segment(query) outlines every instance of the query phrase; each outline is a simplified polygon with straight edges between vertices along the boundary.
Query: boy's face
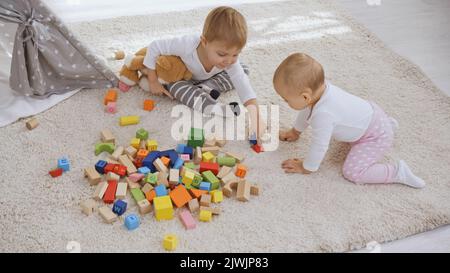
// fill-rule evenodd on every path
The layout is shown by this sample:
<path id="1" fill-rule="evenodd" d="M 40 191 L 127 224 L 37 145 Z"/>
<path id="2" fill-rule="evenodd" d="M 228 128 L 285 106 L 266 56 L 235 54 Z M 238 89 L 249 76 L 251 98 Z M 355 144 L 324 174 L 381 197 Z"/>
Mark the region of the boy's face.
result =
<path id="1" fill-rule="evenodd" d="M 275 80 L 274 83 L 274 87 L 276 91 L 292 109 L 297 110 L 301 110 L 307 107 L 308 107 L 311 102 L 311 96 L 312 95 L 307 92 L 301 92 L 300 90 L 296 90 L 293 88 L 285 84 L 280 80 Z"/>
<path id="2" fill-rule="evenodd" d="M 241 49 L 235 48 L 229 48 L 225 43 L 220 41 L 216 41 L 208 42 L 202 36 L 202 43 L 205 49 L 208 60 L 211 65 L 215 66 L 220 69 L 225 69 L 236 62 L 241 51 Z"/>

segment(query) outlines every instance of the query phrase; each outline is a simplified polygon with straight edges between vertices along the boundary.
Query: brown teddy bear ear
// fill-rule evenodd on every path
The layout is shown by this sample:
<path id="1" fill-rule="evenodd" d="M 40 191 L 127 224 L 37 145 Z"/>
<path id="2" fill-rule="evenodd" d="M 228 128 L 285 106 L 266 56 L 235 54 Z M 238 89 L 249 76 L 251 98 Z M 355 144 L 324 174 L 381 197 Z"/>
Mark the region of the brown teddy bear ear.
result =
<path id="1" fill-rule="evenodd" d="M 168 60 L 168 59 L 163 56 L 162 56 L 158 58 L 156 64 L 160 66 L 164 69 L 166 70 L 170 70 L 171 68 L 171 64 Z"/>

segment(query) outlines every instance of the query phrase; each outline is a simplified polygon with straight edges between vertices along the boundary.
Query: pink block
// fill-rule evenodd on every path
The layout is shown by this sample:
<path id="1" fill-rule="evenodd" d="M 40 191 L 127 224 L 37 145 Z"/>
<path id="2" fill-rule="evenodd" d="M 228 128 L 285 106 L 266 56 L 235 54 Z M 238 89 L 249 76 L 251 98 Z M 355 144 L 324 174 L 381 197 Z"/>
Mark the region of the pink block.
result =
<path id="1" fill-rule="evenodd" d="M 140 173 L 134 173 L 128 176 L 128 178 L 133 182 L 137 182 L 144 178 L 144 174 Z"/>
<path id="2" fill-rule="evenodd" d="M 188 154 L 181 154 L 180 156 L 183 161 L 190 161 L 190 155 Z"/>
<path id="3" fill-rule="evenodd" d="M 183 210 L 179 215 L 180 219 L 187 230 L 188 229 L 193 229 L 196 227 L 196 223 L 191 213 L 187 210 Z"/>
<path id="4" fill-rule="evenodd" d="M 117 109 L 116 108 L 116 102 L 108 102 L 108 103 L 105 110 L 106 110 L 106 112 L 112 113 L 116 113 Z"/>
<path id="5" fill-rule="evenodd" d="M 118 88 L 119 86 L 119 90 L 121 90 L 123 92 L 128 92 L 131 87 L 132 86 L 130 86 L 126 84 L 121 81 L 119 81 Z"/>

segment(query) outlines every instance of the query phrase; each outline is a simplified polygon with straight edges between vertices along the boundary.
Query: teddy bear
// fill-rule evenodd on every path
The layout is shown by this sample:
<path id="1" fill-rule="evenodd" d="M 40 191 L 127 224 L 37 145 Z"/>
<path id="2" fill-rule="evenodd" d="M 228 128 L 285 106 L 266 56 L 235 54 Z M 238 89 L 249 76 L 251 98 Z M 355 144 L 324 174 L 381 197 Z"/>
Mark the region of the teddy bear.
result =
<path id="1" fill-rule="evenodd" d="M 135 85 L 139 85 L 144 91 L 149 91 L 147 76 L 148 69 L 143 64 L 144 58 L 147 52 L 147 48 L 142 48 L 133 55 L 127 55 L 126 58 L 123 54 L 117 55 L 120 57 L 125 58 L 124 63 L 120 71 L 119 89 L 125 92 Z M 168 56 L 164 55 L 158 57 L 155 68 L 158 79 L 161 84 L 167 84 L 182 80 L 189 80 L 192 78 L 192 74 L 187 68 L 181 59 L 176 56 Z"/>

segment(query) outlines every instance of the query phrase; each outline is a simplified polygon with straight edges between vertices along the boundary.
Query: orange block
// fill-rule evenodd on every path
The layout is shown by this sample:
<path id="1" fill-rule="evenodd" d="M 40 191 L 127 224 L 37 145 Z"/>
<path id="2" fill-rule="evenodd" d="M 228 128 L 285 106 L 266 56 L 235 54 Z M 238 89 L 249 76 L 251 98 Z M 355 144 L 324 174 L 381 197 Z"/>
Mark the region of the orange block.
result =
<path id="1" fill-rule="evenodd" d="M 245 177 L 247 171 L 247 167 L 246 166 L 242 164 L 238 164 L 236 170 L 235 174 L 236 176 L 241 178 Z"/>
<path id="2" fill-rule="evenodd" d="M 192 197 L 197 198 L 201 198 L 199 197 L 203 194 L 207 194 L 209 192 L 205 190 L 200 190 L 192 188 L 189 190 L 192 196 Z"/>
<path id="3" fill-rule="evenodd" d="M 173 190 L 169 193 L 170 198 L 171 196 L 172 201 L 175 205 L 175 206 L 179 208 L 183 206 L 189 202 L 192 198 L 191 196 L 184 186 L 180 185 L 181 186 L 178 186 Z"/>
<path id="4" fill-rule="evenodd" d="M 163 163 L 166 167 L 169 165 L 170 159 L 167 157 L 164 156 L 160 158 Z"/>
<path id="5" fill-rule="evenodd" d="M 152 100 L 144 100 L 144 110 L 148 111 L 152 111 L 154 108 L 154 101 Z"/>
<path id="6" fill-rule="evenodd" d="M 149 151 L 144 149 L 139 149 L 137 153 L 137 157 L 142 158 L 144 158 L 148 155 Z"/>
<path id="7" fill-rule="evenodd" d="M 153 200 L 156 196 L 156 192 L 153 190 L 148 191 L 145 195 L 147 200 L 151 203 L 153 202 Z"/>
<path id="8" fill-rule="evenodd" d="M 109 89 L 106 94 L 104 98 L 104 105 L 106 105 L 110 102 L 116 102 L 117 100 L 117 91 L 113 89 Z"/>

